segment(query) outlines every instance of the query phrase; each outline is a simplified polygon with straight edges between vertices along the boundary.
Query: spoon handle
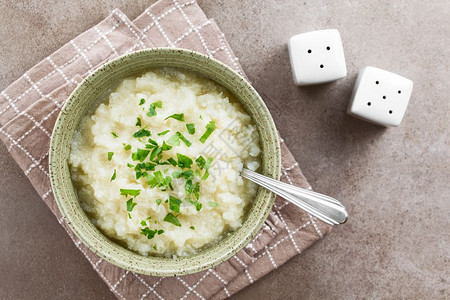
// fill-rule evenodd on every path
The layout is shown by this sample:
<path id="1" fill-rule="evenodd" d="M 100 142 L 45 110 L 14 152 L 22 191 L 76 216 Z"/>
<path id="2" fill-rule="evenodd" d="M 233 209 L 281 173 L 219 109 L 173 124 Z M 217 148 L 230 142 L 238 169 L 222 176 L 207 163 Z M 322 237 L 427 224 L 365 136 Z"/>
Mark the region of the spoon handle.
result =
<path id="1" fill-rule="evenodd" d="M 254 182 L 280 196 L 301 208 L 312 215 L 325 222 L 332 225 L 342 224 L 347 221 L 348 215 L 344 206 L 337 200 L 331 197 L 315 192 L 288 184 L 282 182 L 265 176 L 247 169 L 243 169 L 241 176 L 249 180 Z"/>

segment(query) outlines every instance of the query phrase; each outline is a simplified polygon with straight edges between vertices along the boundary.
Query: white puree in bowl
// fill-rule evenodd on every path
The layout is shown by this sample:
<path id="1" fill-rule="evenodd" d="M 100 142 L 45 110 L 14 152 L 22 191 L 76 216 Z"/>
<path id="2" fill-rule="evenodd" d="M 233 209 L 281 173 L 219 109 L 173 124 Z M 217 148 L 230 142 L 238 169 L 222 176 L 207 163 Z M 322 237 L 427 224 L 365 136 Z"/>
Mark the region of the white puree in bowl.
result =
<path id="1" fill-rule="evenodd" d="M 239 174 L 244 166 L 255 171 L 260 165 L 259 135 L 253 120 L 226 89 L 214 82 L 189 72 L 167 68 L 161 68 L 150 71 L 139 77 L 124 79 L 94 113 L 83 118 L 79 129 L 74 136 L 69 162 L 72 176 L 82 206 L 93 222 L 103 233 L 141 255 L 152 255 L 170 257 L 185 256 L 195 253 L 201 248 L 219 240 L 225 235 L 241 226 L 245 213 L 257 192 L 257 186 L 241 178 Z M 206 180 L 201 180 L 197 174 L 192 183 L 200 182 L 198 203 L 203 204 L 199 211 L 186 198 L 196 200 L 194 195 L 185 196 L 185 178 L 172 179 L 173 190 L 149 186 L 146 176 L 137 179 L 133 166 L 140 161 L 133 161 L 131 156 L 138 148 L 145 149 L 148 137 L 136 138 L 132 135 L 143 127 L 151 132 L 150 138 L 161 145 L 178 131 L 193 144 L 189 148 L 182 140 L 179 145 L 162 152 L 161 163 L 172 157 L 177 160 L 177 152 L 193 159 L 192 171 L 199 170 L 201 177 L 206 170 L 200 170 L 195 161 L 200 156 L 213 158 L 209 171 L 210 175 Z M 159 170 L 167 177 L 177 170 L 190 170 L 168 164 L 156 166 L 154 171 L 147 171 L 151 174 Z M 178 213 L 173 212 L 165 201 L 170 195 L 182 201 Z M 215 121 L 215 129 L 204 144 L 199 141 L 210 121 Z M 162 108 L 156 107 L 157 115 L 148 117 L 150 104 L 161 100 Z M 141 190 L 137 197 L 121 195 L 121 189 Z M 163 220 L 170 213 L 178 218 L 181 226 Z M 140 232 L 145 228 L 160 231 L 150 238 Z M 184 113 L 184 122 L 171 118 L 165 120 L 169 115 Z M 189 123 L 195 124 L 195 134 L 190 134 L 185 126 Z M 132 198 L 135 205 L 131 211 L 127 211 L 127 201 Z M 138 116 L 141 120 L 142 127 L 136 126 Z M 169 129 L 169 133 L 160 136 L 157 134 Z M 108 161 L 108 152 L 114 152 L 112 158 Z M 133 147 L 125 151 L 124 144 Z M 117 178 L 111 181 L 114 170 Z M 145 99 L 145 104 L 140 105 L 140 99 Z M 143 162 L 149 162 L 149 154 Z M 158 199 L 162 200 L 158 206 Z"/>

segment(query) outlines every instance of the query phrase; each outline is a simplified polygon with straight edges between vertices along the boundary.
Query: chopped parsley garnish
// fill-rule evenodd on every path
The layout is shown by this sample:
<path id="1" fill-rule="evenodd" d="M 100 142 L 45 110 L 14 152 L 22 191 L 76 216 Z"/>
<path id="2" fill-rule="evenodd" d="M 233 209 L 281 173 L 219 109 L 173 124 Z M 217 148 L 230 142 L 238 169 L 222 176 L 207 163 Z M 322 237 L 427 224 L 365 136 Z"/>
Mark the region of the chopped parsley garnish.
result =
<path id="1" fill-rule="evenodd" d="M 212 157 L 209 157 L 206 162 L 204 167 L 205 169 L 209 169 L 212 163 L 213 159 Z"/>
<path id="2" fill-rule="evenodd" d="M 192 192 L 198 201 L 199 197 L 200 187 L 200 183 L 198 182 L 196 182 L 194 188 Z"/>
<path id="3" fill-rule="evenodd" d="M 133 147 L 129 144 L 124 144 L 124 150 L 128 151 L 129 150 Z"/>
<path id="4" fill-rule="evenodd" d="M 218 204 L 215 202 L 208 202 L 209 205 L 213 207 L 218 207 Z"/>
<path id="5" fill-rule="evenodd" d="M 193 162 L 190 158 L 182 154 L 178 153 L 177 152 L 178 166 L 181 168 L 191 168 L 191 166 Z"/>
<path id="6" fill-rule="evenodd" d="M 157 115 L 156 108 L 152 103 L 149 108 L 149 113 L 148 111 L 147 116 L 151 117 Z"/>
<path id="7" fill-rule="evenodd" d="M 156 107 L 161 108 L 162 108 L 162 103 L 161 101 L 157 101 L 155 102 L 151 104 L 150 103 L 149 112 L 148 111 L 147 116 L 151 117 L 157 115 L 156 108 Z"/>
<path id="8" fill-rule="evenodd" d="M 170 133 L 170 130 L 166 130 L 164 131 L 163 131 L 157 134 L 158 136 L 162 136 L 168 133 L 169 131 Z"/>
<path id="9" fill-rule="evenodd" d="M 205 172 L 203 176 L 202 175 L 201 180 L 206 180 L 209 176 L 209 171 L 207 170 L 205 170 Z"/>
<path id="10" fill-rule="evenodd" d="M 145 137 L 149 137 L 151 134 L 152 133 L 148 130 L 144 129 L 140 129 L 140 130 L 134 133 L 133 136 L 133 137 L 138 138 Z"/>
<path id="11" fill-rule="evenodd" d="M 133 202 L 134 198 L 130 198 L 132 199 L 127 200 L 126 204 L 127 206 L 127 211 L 130 212 L 134 209 L 133 208 L 138 204 L 135 202 Z"/>
<path id="12" fill-rule="evenodd" d="M 170 137 L 167 141 L 167 144 L 174 146 L 179 146 L 180 144 L 180 138 L 178 134 L 174 134 L 174 135 Z"/>
<path id="13" fill-rule="evenodd" d="M 185 121 L 184 117 L 184 113 L 179 113 L 181 114 L 173 114 L 165 118 L 165 120 L 170 119 L 168 118 L 172 118 L 179 121 L 183 121 L 183 122 Z"/>
<path id="14" fill-rule="evenodd" d="M 206 139 L 210 136 L 215 129 L 215 123 L 214 121 L 210 121 L 206 126 L 206 130 L 204 134 L 199 139 L 201 143 L 205 143 Z"/>
<path id="15" fill-rule="evenodd" d="M 140 226 L 147 226 L 147 221 L 146 220 L 142 220 L 140 224 L 142 225 Z"/>
<path id="16" fill-rule="evenodd" d="M 172 196 L 169 196 L 169 208 L 173 211 L 177 213 L 181 212 L 180 211 L 180 205 L 182 202 L 181 200 L 176 198 Z"/>
<path id="17" fill-rule="evenodd" d="M 110 180 L 110 182 L 111 182 L 116 179 L 116 170 L 115 168 L 112 176 Z"/>
<path id="18" fill-rule="evenodd" d="M 185 193 L 187 196 L 191 194 L 194 188 L 194 185 L 192 179 L 187 179 L 185 185 Z"/>
<path id="19" fill-rule="evenodd" d="M 154 171 L 156 166 L 154 163 L 148 162 L 141 162 L 143 163 L 138 163 L 134 169 L 136 174 L 136 180 L 140 178 L 141 177 L 147 177 L 148 175 L 149 174 L 145 171 Z"/>
<path id="20" fill-rule="evenodd" d="M 141 99 L 140 100 L 139 105 L 141 105 L 145 104 L 145 99 L 143 98 Z"/>
<path id="21" fill-rule="evenodd" d="M 177 217 L 171 213 L 167 213 L 167 214 L 163 220 L 163 221 L 171 223 L 176 226 L 181 227 L 181 224 Z"/>
<path id="22" fill-rule="evenodd" d="M 190 135 L 191 133 L 191 135 L 195 133 L 195 124 L 193 123 L 189 123 L 185 125 L 187 126 L 186 127 L 189 133 Z"/>
<path id="23" fill-rule="evenodd" d="M 163 145 L 161 147 L 163 151 L 167 151 L 173 148 L 171 147 L 173 146 L 171 146 L 165 143 L 167 142 L 163 141 Z"/>
<path id="24" fill-rule="evenodd" d="M 161 205 L 162 199 L 156 199 L 156 202 L 159 207 L 160 203 Z"/>
<path id="25" fill-rule="evenodd" d="M 141 120 L 138 116 L 137 118 L 137 121 L 135 125 L 139 127 L 143 126 L 142 125 Z"/>
<path id="26" fill-rule="evenodd" d="M 114 154 L 114 152 L 108 152 L 107 156 L 108 154 L 108 161 L 111 161 Z"/>
<path id="27" fill-rule="evenodd" d="M 176 135 L 178 135 L 180 140 L 182 140 L 186 145 L 187 146 L 189 147 L 193 144 L 188 140 L 186 139 L 182 133 L 178 132 L 176 132 Z"/>
<path id="28" fill-rule="evenodd" d="M 164 233 L 164 230 L 158 230 L 156 229 L 152 230 L 147 227 L 143 228 L 141 228 L 141 234 L 145 236 L 149 239 L 153 239 L 156 234 L 160 235 L 160 234 Z"/>
<path id="29" fill-rule="evenodd" d="M 199 168 L 199 169 L 203 170 L 204 167 L 206 163 L 206 161 L 203 156 L 200 155 L 196 160 L 196 163 Z"/>
<path id="30" fill-rule="evenodd" d="M 133 153 L 132 154 L 132 160 L 135 161 L 144 161 L 146 157 L 147 157 L 150 152 L 150 150 L 141 149 L 137 149 L 137 151 Z"/>
<path id="31" fill-rule="evenodd" d="M 133 165 L 129 163 L 127 163 L 127 166 L 130 168 L 134 168 L 134 165 Z"/>
<path id="32" fill-rule="evenodd" d="M 194 201 L 188 198 L 188 202 L 195 206 L 196 210 L 196 211 L 200 211 L 202 207 L 202 204 L 199 202 L 198 201 Z"/>
<path id="33" fill-rule="evenodd" d="M 188 227 L 193 230 L 195 230 L 195 227 L 193 226 Z"/>
<path id="34" fill-rule="evenodd" d="M 177 162 L 174 158 L 170 157 L 168 160 L 169 163 L 174 166 L 177 166 Z"/>
<path id="35" fill-rule="evenodd" d="M 150 160 L 152 160 L 152 161 L 162 152 L 162 148 L 157 146 L 158 147 L 155 147 L 152 151 L 150 155 Z"/>
<path id="36" fill-rule="evenodd" d="M 117 133 L 113 132 L 111 132 L 112 136 L 115 138 L 119 137 L 118 136 Z"/>
<path id="37" fill-rule="evenodd" d="M 129 195 L 135 197 L 139 196 L 140 192 L 140 190 L 132 189 L 120 189 L 121 196 L 122 195 L 127 196 Z"/>
<path id="38" fill-rule="evenodd" d="M 153 246 L 153 248 L 156 252 L 157 251 L 157 247 L 155 243 Z"/>
<path id="39" fill-rule="evenodd" d="M 161 171 L 157 171 L 152 174 L 148 174 L 147 178 L 147 182 L 151 188 L 158 187 L 162 187 L 165 191 L 169 187 L 172 191 L 173 189 L 172 183 L 172 178 L 169 176 L 164 176 Z"/>

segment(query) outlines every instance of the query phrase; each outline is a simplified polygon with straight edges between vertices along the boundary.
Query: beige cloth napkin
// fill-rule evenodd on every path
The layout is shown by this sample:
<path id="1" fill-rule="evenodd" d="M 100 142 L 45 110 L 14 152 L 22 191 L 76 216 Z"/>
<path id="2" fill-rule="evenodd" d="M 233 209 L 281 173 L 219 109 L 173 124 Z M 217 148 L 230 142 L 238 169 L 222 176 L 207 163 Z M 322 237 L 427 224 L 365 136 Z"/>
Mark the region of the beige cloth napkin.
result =
<path id="1" fill-rule="evenodd" d="M 154 4 L 135 20 L 131 21 L 120 10 L 114 10 L 109 17 L 72 40 L 28 71 L 0 94 L 0 136 L 11 154 L 28 177 L 35 188 L 92 266 L 118 298 L 125 299 L 151 298 L 158 299 L 184 299 L 188 298 L 213 299 L 226 298 L 252 283 L 307 248 L 330 230 L 330 226 L 326 225 L 278 197 L 273 209 L 263 227 L 251 243 L 232 258 L 216 267 L 199 273 L 185 276 L 161 278 L 136 274 L 119 268 L 101 259 L 83 245 L 68 227 L 55 202 L 50 185 L 48 169 L 48 153 L 50 137 L 57 115 L 66 99 L 81 80 L 103 63 L 128 52 L 151 47 L 162 46 L 187 48 L 201 52 L 222 61 L 243 75 L 242 69 L 219 28 L 213 20 L 207 18 L 195 1 L 178 0 L 161 0 Z M 288 148 L 282 143 L 282 180 L 289 183 L 310 188 Z"/>

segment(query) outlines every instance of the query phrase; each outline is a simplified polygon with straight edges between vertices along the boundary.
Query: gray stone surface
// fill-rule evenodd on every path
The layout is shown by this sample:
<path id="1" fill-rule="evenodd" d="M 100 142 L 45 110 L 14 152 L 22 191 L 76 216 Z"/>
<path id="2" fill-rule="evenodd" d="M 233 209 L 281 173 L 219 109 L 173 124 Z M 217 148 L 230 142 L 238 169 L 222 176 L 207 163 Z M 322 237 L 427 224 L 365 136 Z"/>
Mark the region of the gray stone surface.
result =
<path id="1" fill-rule="evenodd" d="M 274 1 L 200 0 L 199 4 L 221 27 L 256 89 L 262 94 L 273 113 L 277 126 L 314 188 L 342 200 L 348 208 L 350 218 L 347 224 L 336 228 L 330 235 L 299 256 L 236 295 L 234 299 L 401 298 L 450 298 L 450 215 L 449 156 L 450 3 L 446 1 Z M 0 299 L 111 299 L 112 295 L 68 237 L 1 144 L 0 149 Z M 0 5 L 0 91 L 25 71 L 78 34 L 100 21 L 115 7 L 122 9 L 132 19 L 154 1 L 55 1 L 2 1 Z M 358 70 L 368 64 L 395 72 L 413 80 L 415 84 L 411 101 L 400 128 L 384 129 L 347 116 L 345 111 Z M 339 28 L 343 40 L 348 69 L 347 78 L 325 85 L 297 88 L 292 83 L 286 42 L 289 37 L 297 33 L 324 28 Z"/>

